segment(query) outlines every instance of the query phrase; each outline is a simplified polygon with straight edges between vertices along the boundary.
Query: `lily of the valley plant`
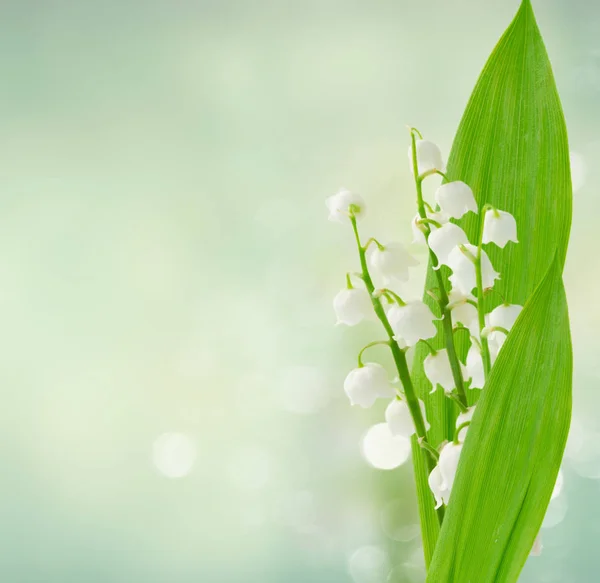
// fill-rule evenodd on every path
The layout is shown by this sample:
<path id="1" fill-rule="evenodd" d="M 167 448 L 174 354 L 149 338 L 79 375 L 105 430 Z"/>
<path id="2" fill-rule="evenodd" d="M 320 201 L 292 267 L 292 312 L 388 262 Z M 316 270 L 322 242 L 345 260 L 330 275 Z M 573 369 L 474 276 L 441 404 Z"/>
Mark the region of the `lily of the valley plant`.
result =
<path id="1" fill-rule="evenodd" d="M 357 353 L 356 367 L 347 374 L 343 388 L 352 406 L 368 408 L 385 399 L 385 420 L 391 434 L 411 440 L 428 583 L 499 583 L 516 581 L 528 555 L 541 553 L 540 527 L 549 501 L 560 494 L 563 480 L 560 467 L 571 416 L 572 359 L 568 315 L 562 275 L 571 219 L 571 188 L 566 129 L 550 66 L 529 0 L 523 0 L 518 14 L 492 54 L 473 93 L 459 129 L 446 167 L 439 147 L 411 126 L 408 165 L 414 180 L 416 215 L 397 221 L 428 254 L 426 285 L 422 298 L 404 297 L 401 286 L 419 263 L 402 242 L 382 240 L 359 228 L 368 206 L 362 196 L 344 188 L 326 200 L 330 220 L 345 225 L 358 253 L 355 266 L 348 266 L 344 286 L 333 300 L 338 325 L 355 326 L 366 320 L 379 320 L 382 334 Z M 395 370 L 389 370 L 371 356 L 373 346 L 387 346 Z M 430 200 L 426 200 L 422 185 L 435 177 L 442 182 Z"/>

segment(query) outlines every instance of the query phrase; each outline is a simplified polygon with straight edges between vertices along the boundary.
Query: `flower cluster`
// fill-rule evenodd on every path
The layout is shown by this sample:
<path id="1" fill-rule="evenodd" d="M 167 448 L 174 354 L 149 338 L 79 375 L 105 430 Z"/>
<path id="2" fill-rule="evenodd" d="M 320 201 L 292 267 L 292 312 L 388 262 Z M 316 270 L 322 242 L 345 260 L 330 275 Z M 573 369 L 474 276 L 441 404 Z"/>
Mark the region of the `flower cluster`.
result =
<path id="1" fill-rule="evenodd" d="M 426 245 L 438 287 L 426 291 L 435 301 L 434 309 L 420 299 L 403 299 L 393 287 L 407 281 L 411 270 L 419 263 L 406 247 L 398 241 L 382 242 L 374 238 L 361 242 L 358 226 L 366 211 L 365 200 L 345 188 L 326 200 L 330 220 L 352 225 L 360 261 L 360 271 L 346 274 L 346 286 L 335 296 L 333 304 L 338 324 L 352 326 L 375 317 L 381 321 L 387 339 L 370 343 L 359 354 L 357 367 L 348 374 L 344 383 L 344 389 L 352 405 L 369 408 L 379 399 L 391 399 L 385 411 L 385 418 L 392 434 L 410 438 L 414 433 L 431 458 L 429 482 L 437 507 L 448 503 L 467 429 L 475 408 L 469 405 L 466 389 L 483 389 L 491 368 L 522 308 L 504 301 L 486 314 L 484 300 L 500 278 L 485 249 L 491 244 L 503 249 L 509 242 L 518 243 L 516 221 L 510 213 L 487 204 L 478 205 L 471 187 L 462 181 L 449 179 L 445 174 L 440 150 L 434 143 L 424 140 L 417 130 L 412 129 L 409 159 L 416 186 L 418 211 L 411 223 L 414 244 Z M 422 342 L 429 351 L 423 362 L 423 370 L 434 392 L 440 387 L 459 407 L 454 438 L 435 447 L 428 442 L 427 433 L 430 428 L 425 404 L 416 394 L 407 365 L 406 350 Z M 363 352 L 375 344 L 385 344 L 390 348 L 401 387 L 396 388 L 381 365 L 362 361 Z M 435 192 L 433 204 L 424 200 L 421 186 L 425 179 L 435 174 L 443 176 L 444 182 Z M 470 240 L 466 232 L 456 223 L 468 213 L 478 214 L 480 218 L 476 240 Z M 464 363 L 458 359 L 454 338 L 460 331 L 469 339 L 470 346 Z M 446 282 L 440 266 L 446 266 L 451 272 Z M 440 327 L 444 337 L 440 343 Z M 441 343 L 445 348 L 433 348 Z"/>

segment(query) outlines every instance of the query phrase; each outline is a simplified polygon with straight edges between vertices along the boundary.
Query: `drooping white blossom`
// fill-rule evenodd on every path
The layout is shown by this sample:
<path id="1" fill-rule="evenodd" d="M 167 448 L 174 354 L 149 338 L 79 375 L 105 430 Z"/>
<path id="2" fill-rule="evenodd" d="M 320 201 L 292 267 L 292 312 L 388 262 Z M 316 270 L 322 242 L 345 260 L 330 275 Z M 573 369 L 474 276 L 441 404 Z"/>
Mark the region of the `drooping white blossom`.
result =
<path id="1" fill-rule="evenodd" d="M 433 387 L 431 392 L 435 392 L 438 384 L 441 385 L 445 392 L 449 393 L 455 388 L 455 384 L 448 354 L 447 349 L 442 349 L 433 354 L 429 354 L 424 360 L 423 365 L 425 374 L 429 381 L 432 383 Z"/>
<path id="2" fill-rule="evenodd" d="M 453 306 L 451 310 L 453 323 L 460 323 L 469 329 L 471 335 L 478 336 L 479 332 L 478 314 L 477 309 L 473 304 L 467 302 L 467 300 L 475 301 L 475 297 L 470 294 L 463 294 L 458 290 L 454 289 L 448 294 L 449 304 Z"/>
<path id="3" fill-rule="evenodd" d="M 477 213 L 478 209 L 472 190 L 468 185 L 461 181 L 453 181 L 440 185 L 435 193 L 435 200 L 443 211 L 452 218 L 459 219 L 466 213 L 470 211 Z"/>
<path id="4" fill-rule="evenodd" d="M 364 200 L 361 196 L 342 187 L 336 194 L 331 196 L 326 199 L 326 205 L 329 211 L 329 220 L 336 222 L 345 223 L 349 221 L 350 207 L 352 207 L 354 216 L 358 219 L 362 219 L 365 213 L 366 207 Z"/>
<path id="5" fill-rule="evenodd" d="M 412 219 L 411 223 L 413 238 L 413 243 L 424 245 L 426 242 L 424 231 L 425 227 L 421 223 L 421 225 L 417 222 L 422 218 L 418 212 Z M 448 222 L 449 218 L 442 210 L 432 212 L 428 211 L 426 212 L 427 218 L 431 219 L 442 225 Z M 430 223 L 427 225 L 432 232 L 438 228 L 434 224 Z"/>
<path id="6" fill-rule="evenodd" d="M 337 293 L 333 301 L 333 305 L 337 320 L 337 324 L 343 324 L 349 326 L 353 326 L 358 324 L 363 320 L 372 318 L 373 310 L 372 302 L 368 293 L 364 288 L 354 288 L 352 289 L 344 289 Z"/>
<path id="7" fill-rule="evenodd" d="M 409 439 L 415 432 L 415 428 L 411 414 L 408 405 L 404 400 L 394 399 L 387 407 L 385 413 L 385 418 L 390 430 L 393 435 L 399 435 Z M 430 424 L 427 422 L 425 406 L 422 400 L 418 399 L 427 432 L 430 428 Z"/>
<path id="8" fill-rule="evenodd" d="M 444 504 L 448 504 L 450 493 L 450 489 L 442 486 L 443 480 L 439 465 L 436 465 L 429 475 L 428 479 L 428 483 L 436 502 L 436 509 L 440 508 Z"/>
<path id="9" fill-rule="evenodd" d="M 501 304 L 490 313 L 486 319 L 486 327 L 490 328 L 495 327 L 500 327 L 510 331 L 523 307 L 515 304 Z M 488 341 L 490 349 L 494 349 L 497 354 L 506 340 L 506 334 L 498 330 L 492 331 L 488 334 Z"/>
<path id="10" fill-rule="evenodd" d="M 449 279 L 454 289 L 465 295 L 470 294 L 476 286 L 476 274 L 475 265 L 459 246 L 450 252 L 448 259 L 448 265 L 453 272 Z M 495 280 L 499 278 L 499 274 L 494 269 L 486 253 L 482 249 L 481 256 L 482 281 L 484 289 L 493 286 Z M 463 245 L 473 256 L 477 256 L 477 247 L 471 244 Z"/>
<path id="11" fill-rule="evenodd" d="M 484 222 L 484 226 L 482 240 L 483 243 L 493 243 L 502 248 L 510 241 L 518 243 L 517 234 L 517 227 L 515 219 L 510 213 L 494 209 L 486 211 Z"/>
<path id="12" fill-rule="evenodd" d="M 456 224 L 448 222 L 432 232 L 429 237 L 428 243 L 430 248 L 436 256 L 439 264 L 436 268 L 437 269 L 442 265 L 448 265 L 448 257 L 451 251 L 458 246 L 469 243 L 466 233 Z"/>
<path id="13" fill-rule="evenodd" d="M 378 398 L 391 398 L 396 393 L 390 383 L 386 370 L 380 365 L 376 363 L 365 363 L 364 366 L 353 369 L 347 376 L 344 382 L 344 389 L 352 405 L 358 405 L 364 408 L 368 408 L 372 406 Z"/>
<path id="14" fill-rule="evenodd" d="M 489 313 L 489 326 L 494 327 L 502 327 L 508 330 L 511 329 L 523 308 L 522 306 L 514 304 L 501 304 Z"/>
<path id="15" fill-rule="evenodd" d="M 459 460 L 462 449 L 462 443 L 456 444 L 453 441 L 443 445 L 437 465 L 429 475 L 428 482 L 436 500 L 436 508 L 438 508 L 443 504 L 448 504 L 452 488 L 455 478 Z"/>
<path id="16" fill-rule="evenodd" d="M 444 170 L 444 166 L 440 149 L 436 144 L 430 141 L 420 139 L 416 139 L 416 146 L 418 173 L 420 175 L 431 170 Z M 413 172 L 413 162 L 412 147 L 409 147 L 408 154 L 410 168 Z"/>
<path id="17" fill-rule="evenodd" d="M 455 478 L 461 452 L 463 446 L 462 442 L 457 444 L 451 441 L 444 446 L 440 452 L 440 457 L 438 463 L 442 477 L 442 487 L 449 490 L 451 489 Z"/>
<path id="18" fill-rule="evenodd" d="M 456 430 L 465 423 L 471 421 L 475 410 L 475 406 L 472 406 L 465 411 L 460 413 L 457 417 L 456 422 Z M 469 426 L 461 428 L 458 437 L 459 442 L 464 443 Z"/>
<path id="19" fill-rule="evenodd" d="M 403 306 L 396 305 L 389 309 L 388 314 L 388 320 L 394 332 L 396 340 L 402 339 L 408 346 L 414 346 L 420 339 L 428 339 L 436 335 L 436 328 L 433 322 L 436 318 L 428 306 L 421 301 L 412 301 Z"/>
<path id="20" fill-rule="evenodd" d="M 466 361 L 466 369 L 467 377 L 471 379 L 470 389 L 481 389 L 484 387 L 485 381 L 483 361 L 480 349 L 474 342 L 468 350 Z"/>
<path id="21" fill-rule="evenodd" d="M 383 246 L 383 250 L 374 244 L 371 247 L 371 251 L 368 258 L 371 268 L 381 276 L 386 284 L 397 280 L 403 282 L 407 281 L 409 277 L 409 267 L 417 266 L 419 262 L 413 257 L 401 243 L 393 242 Z"/>

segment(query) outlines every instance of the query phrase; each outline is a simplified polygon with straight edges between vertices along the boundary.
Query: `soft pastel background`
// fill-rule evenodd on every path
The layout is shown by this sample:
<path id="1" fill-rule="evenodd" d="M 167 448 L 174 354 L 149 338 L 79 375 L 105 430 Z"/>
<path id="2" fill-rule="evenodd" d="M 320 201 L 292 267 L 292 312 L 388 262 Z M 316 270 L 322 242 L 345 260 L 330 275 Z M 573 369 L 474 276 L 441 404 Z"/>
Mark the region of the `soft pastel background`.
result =
<path id="1" fill-rule="evenodd" d="M 372 469 L 360 448 L 365 431 L 383 418 L 383 402 L 371 411 L 350 408 L 341 386 L 360 346 L 380 334 L 375 324 L 353 329 L 335 328 L 330 299 L 356 264 L 348 228 L 327 222 L 324 199 L 343 184 L 364 194 L 370 207 L 364 234 L 409 241 L 408 220 L 413 213 L 405 123 L 415 124 L 447 152 L 468 96 L 490 51 L 517 9 L 518 0 L 386 0 L 128 1 L 8 0 L 0 3 L 0 266 L 2 407 L 0 411 L 0 579 L 8 583 L 227 582 L 398 583 L 424 580 L 410 461 L 391 471 Z M 528 562 L 522 582 L 594 582 L 599 570 L 600 449 L 598 332 L 600 317 L 597 266 L 600 157 L 600 5 L 590 0 L 539 0 L 534 3 L 553 63 L 570 130 L 577 185 L 571 245 L 566 275 L 575 345 L 575 422 L 564 468 L 566 485 L 545 522 L 543 555 Z M 408 287 L 417 294 L 419 277 Z"/>

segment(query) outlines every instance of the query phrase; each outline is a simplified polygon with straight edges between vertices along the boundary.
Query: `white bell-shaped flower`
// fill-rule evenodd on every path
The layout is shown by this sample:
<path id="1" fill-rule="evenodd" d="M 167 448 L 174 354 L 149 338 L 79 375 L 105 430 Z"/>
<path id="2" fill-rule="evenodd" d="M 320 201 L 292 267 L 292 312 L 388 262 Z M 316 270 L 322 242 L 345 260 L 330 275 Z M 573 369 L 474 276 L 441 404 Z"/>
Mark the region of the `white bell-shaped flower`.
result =
<path id="1" fill-rule="evenodd" d="M 373 244 L 369 256 L 369 261 L 371 268 L 381 276 L 386 284 L 392 283 L 396 280 L 403 282 L 407 281 L 409 277 L 409 267 L 417 266 L 419 262 L 411 255 L 401 243 L 392 242 L 383 246 L 381 250 L 377 245 Z"/>
<path id="2" fill-rule="evenodd" d="M 424 231 L 424 225 L 419 225 L 418 221 L 422 218 L 418 212 L 412 219 L 411 223 L 413 238 L 412 243 L 424 245 L 426 242 Z M 442 225 L 448 222 L 449 218 L 443 211 L 439 210 L 440 211 L 427 212 L 427 218 L 431 219 Z M 436 225 L 429 223 L 428 226 L 432 232 L 437 229 Z"/>
<path id="3" fill-rule="evenodd" d="M 411 226 L 413 237 L 412 244 L 420 244 L 422 245 L 426 243 L 425 235 L 424 230 L 424 226 L 419 224 L 418 222 L 422 217 L 417 213 L 413 218 L 411 222 Z"/>
<path id="4" fill-rule="evenodd" d="M 432 232 L 429 237 L 428 243 L 430 248 L 436 256 L 438 260 L 438 268 L 442 265 L 448 265 L 448 257 L 450 253 L 455 247 L 469 243 L 466 233 L 456 224 L 448 222 Z"/>
<path id="5" fill-rule="evenodd" d="M 471 421 L 475 410 L 475 406 L 472 406 L 465 411 L 460 413 L 457 417 L 456 422 L 456 430 L 465 423 Z M 466 426 L 462 428 L 461 427 L 458 437 L 459 442 L 464 443 L 468 429 L 468 426 Z"/>
<path id="6" fill-rule="evenodd" d="M 337 324 L 343 324 L 349 326 L 353 326 L 358 324 L 365 319 L 372 319 L 373 312 L 373 308 L 370 296 L 364 288 L 354 288 L 352 289 L 344 289 L 337 293 L 333 301 L 333 305 L 337 320 Z"/>
<path id="7" fill-rule="evenodd" d="M 492 209 L 486 212 L 484 220 L 484 226 L 482 240 L 483 243 L 493 243 L 502 248 L 510 241 L 518 243 L 517 234 L 517 227 L 515 218 L 510 213 L 503 211 Z"/>
<path id="8" fill-rule="evenodd" d="M 402 436 L 409 439 L 415 432 L 415 427 L 408 405 L 404 400 L 394 399 L 387 407 L 385 413 L 385 419 L 392 434 Z M 419 398 L 419 403 L 427 432 L 430 428 L 430 424 L 427 422 L 425 406 L 423 402 Z"/>
<path id="9" fill-rule="evenodd" d="M 467 377 L 471 379 L 470 389 L 482 389 L 485 383 L 485 379 L 483 361 L 479 347 L 473 343 L 468 351 L 466 361 L 466 369 Z"/>
<path id="10" fill-rule="evenodd" d="M 438 509 L 444 504 L 448 504 L 450 493 L 450 489 L 443 487 L 442 488 L 443 480 L 439 465 L 436 465 L 434 469 L 430 473 L 428 479 L 428 483 L 436 502 L 435 508 Z"/>
<path id="11" fill-rule="evenodd" d="M 466 213 L 470 211 L 477 213 L 478 209 L 472 190 L 468 185 L 461 181 L 453 181 L 440 185 L 435 193 L 435 200 L 443 211 L 452 218 L 459 219 Z"/>
<path id="12" fill-rule="evenodd" d="M 444 166 L 440 149 L 435 143 L 417 138 L 416 143 L 417 163 L 419 175 L 432 170 L 444 171 Z M 412 147 L 409 147 L 408 151 L 409 165 L 414 174 L 413 165 Z"/>
<path id="13" fill-rule="evenodd" d="M 429 381 L 432 383 L 433 387 L 431 392 L 435 392 L 438 384 L 441 385 L 445 392 L 449 393 L 455 388 L 455 384 L 448 354 L 447 349 L 442 349 L 433 354 L 430 353 L 424 360 L 423 365 L 425 374 Z"/>
<path id="14" fill-rule="evenodd" d="M 449 304 L 453 306 L 451 311 L 453 324 L 459 323 L 468 328 L 471 334 L 478 337 L 479 331 L 478 315 L 477 308 L 472 304 L 467 302 L 467 300 L 475 301 L 475 297 L 470 294 L 463 294 L 454 288 L 448 295 L 449 300 Z"/>
<path id="15" fill-rule="evenodd" d="M 394 332 L 396 341 L 401 339 L 409 346 L 414 346 L 420 339 L 428 339 L 436 335 L 436 328 L 434 323 L 435 317 L 427 305 L 420 301 L 412 301 L 403 306 L 396 305 L 389 309 L 388 314 L 388 320 Z"/>
<path id="16" fill-rule="evenodd" d="M 486 327 L 500 327 L 510 331 L 523 307 L 515 304 L 501 304 L 486 316 Z M 497 354 L 503 345 L 506 339 L 506 335 L 503 331 L 493 331 L 488 334 L 488 342 L 490 346 L 490 350 L 494 349 Z"/>
<path id="17" fill-rule="evenodd" d="M 455 478 L 462 447 L 462 443 L 456 444 L 452 441 L 443 446 L 439 456 L 438 464 L 432 471 L 429 476 L 428 481 L 429 486 L 433 493 L 436 501 L 436 508 L 438 508 L 443 504 L 448 504 L 452 488 Z"/>
<path id="18" fill-rule="evenodd" d="M 395 392 L 390 383 L 386 370 L 380 365 L 376 363 L 365 363 L 364 366 L 354 369 L 348 374 L 344 382 L 344 389 L 352 405 L 358 405 L 364 408 L 368 408 L 372 406 L 378 398 L 390 398 L 394 396 Z"/>
<path id="19" fill-rule="evenodd" d="M 476 286 L 476 274 L 475 265 L 468 256 L 464 253 L 460 247 L 457 247 L 450 252 L 447 263 L 453 272 L 449 279 L 454 289 L 465 295 L 470 294 Z M 499 278 L 499 274 L 494 269 L 486 253 L 482 249 L 481 258 L 482 280 L 484 289 L 493 286 L 495 280 Z M 473 256 L 477 256 L 477 247 L 471 244 L 463 245 Z"/>
<path id="20" fill-rule="evenodd" d="M 326 199 L 326 205 L 329 211 L 329 221 L 344 223 L 349 222 L 350 207 L 352 207 L 354 216 L 358 219 L 363 218 L 366 208 L 365 202 L 361 196 L 342 187 L 335 195 L 331 196 Z"/>
<path id="21" fill-rule="evenodd" d="M 462 450 L 463 444 L 459 443 L 449 442 L 442 448 L 438 462 L 442 478 L 442 482 L 441 487 L 447 490 L 451 490 L 454 482 L 460 457 Z"/>
<path id="22" fill-rule="evenodd" d="M 510 330 L 524 307 L 514 304 L 501 304 L 489 313 L 489 326 L 494 327 L 501 327 Z"/>

